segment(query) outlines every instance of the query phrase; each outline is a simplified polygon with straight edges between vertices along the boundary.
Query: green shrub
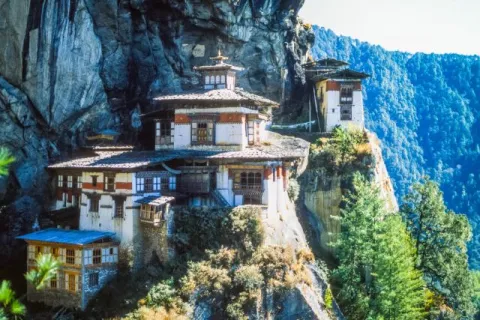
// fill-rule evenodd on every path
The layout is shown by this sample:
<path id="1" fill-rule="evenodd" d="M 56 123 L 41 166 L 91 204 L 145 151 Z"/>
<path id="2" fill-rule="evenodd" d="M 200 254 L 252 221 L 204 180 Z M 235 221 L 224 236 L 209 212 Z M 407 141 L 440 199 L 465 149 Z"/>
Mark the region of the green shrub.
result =
<path id="1" fill-rule="evenodd" d="M 235 207 L 231 213 L 225 217 L 222 223 L 223 233 L 228 239 L 228 245 L 241 251 L 240 253 L 250 255 L 264 242 L 264 232 L 262 223 L 260 219 L 261 209 L 253 206 Z"/>
<path id="2" fill-rule="evenodd" d="M 244 265 L 235 270 L 234 275 L 234 284 L 239 287 L 246 291 L 251 292 L 256 291 L 261 288 L 264 282 L 264 277 L 260 271 L 259 266 L 255 265 Z"/>
<path id="3" fill-rule="evenodd" d="M 177 292 L 173 285 L 173 279 L 169 279 L 161 282 L 152 287 L 148 293 L 146 299 L 147 305 L 151 307 L 155 306 L 156 307 L 164 307 L 168 310 L 174 307 L 178 301 Z"/>

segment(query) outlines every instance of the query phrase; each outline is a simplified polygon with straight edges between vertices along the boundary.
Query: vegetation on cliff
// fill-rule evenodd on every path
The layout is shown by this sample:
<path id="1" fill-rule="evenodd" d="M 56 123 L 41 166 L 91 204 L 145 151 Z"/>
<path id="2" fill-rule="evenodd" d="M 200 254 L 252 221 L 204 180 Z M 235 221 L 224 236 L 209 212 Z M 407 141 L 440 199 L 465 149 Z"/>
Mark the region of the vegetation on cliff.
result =
<path id="1" fill-rule="evenodd" d="M 313 145 L 309 173 L 322 172 L 327 178 L 339 174 L 343 182 L 342 190 L 344 194 L 339 215 L 333 218 L 339 220 L 338 234 L 333 240 L 334 255 L 337 259 L 332 273 L 333 291 L 345 315 L 352 319 L 434 319 L 441 317 L 445 319 L 465 319 L 473 317 L 478 299 L 471 285 L 474 276 L 468 268 L 466 246 L 472 233 L 466 217 L 447 210 L 438 184 L 426 178 L 413 186 L 406 197 L 400 212 L 389 212 L 378 187 L 372 180 L 370 164 L 362 150 L 366 150 L 365 139 L 357 131 L 337 128 L 330 138 L 321 138 Z"/>
<path id="2" fill-rule="evenodd" d="M 124 317 L 129 319 L 184 318 L 194 318 L 198 312 L 204 312 L 214 318 L 229 319 L 248 319 L 248 315 L 256 313 L 257 305 L 261 305 L 267 291 L 274 297 L 279 296 L 301 283 L 310 284 L 310 279 L 305 264 L 314 260 L 313 254 L 308 249 L 296 250 L 290 247 L 272 246 L 263 246 L 265 234 L 260 217 L 260 208 L 253 206 L 243 206 L 231 209 L 213 208 L 182 208 L 175 212 L 175 221 L 176 229 L 172 239 L 176 250 L 176 257 L 163 266 L 152 262 L 147 268 L 147 274 L 137 276 L 133 279 L 122 278 L 115 281 L 110 288 L 105 289 L 95 304 L 98 309 L 89 311 L 95 316 L 108 317 Z M 124 308 L 117 307 L 127 299 L 132 304 Z"/>

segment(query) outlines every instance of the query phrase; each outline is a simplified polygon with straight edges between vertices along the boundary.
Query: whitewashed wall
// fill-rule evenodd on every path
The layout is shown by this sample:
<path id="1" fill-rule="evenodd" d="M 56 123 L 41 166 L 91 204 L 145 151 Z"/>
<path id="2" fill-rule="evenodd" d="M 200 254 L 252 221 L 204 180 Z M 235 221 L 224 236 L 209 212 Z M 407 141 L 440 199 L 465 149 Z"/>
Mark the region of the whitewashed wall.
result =
<path id="1" fill-rule="evenodd" d="M 364 129 L 364 111 L 362 91 L 358 90 L 353 91 L 352 121 L 340 120 L 341 113 L 339 100 L 340 98 L 340 91 L 326 91 L 326 98 L 324 103 L 326 103 L 325 107 L 326 113 L 326 131 L 330 132 L 338 125 L 346 128 L 353 125 Z"/>

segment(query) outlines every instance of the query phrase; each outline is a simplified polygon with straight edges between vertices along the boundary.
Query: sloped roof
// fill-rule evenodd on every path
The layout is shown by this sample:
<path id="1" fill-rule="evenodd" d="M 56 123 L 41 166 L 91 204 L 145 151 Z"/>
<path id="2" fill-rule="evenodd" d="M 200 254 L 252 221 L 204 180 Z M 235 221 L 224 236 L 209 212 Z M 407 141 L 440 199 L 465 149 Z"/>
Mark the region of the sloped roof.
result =
<path id="1" fill-rule="evenodd" d="M 193 68 L 194 70 L 205 71 L 216 71 L 225 70 L 240 71 L 244 70 L 243 68 L 234 66 L 229 64 L 221 63 L 223 64 L 209 65 L 195 67 Z"/>
<path id="2" fill-rule="evenodd" d="M 95 152 L 95 155 L 64 161 L 47 166 L 50 169 L 83 169 L 95 171 L 96 170 L 113 170 L 130 171 L 160 164 L 164 162 L 176 159 L 235 159 L 256 160 L 293 159 L 302 158 L 308 155 L 309 143 L 302 139 L 282 135 L 272 132 L 268 132 L 268 139 L 262 145 L 248 146 L 244 150 L 232 151 L 230 147 L 228 150 L 223 146 L 208 146 L 203 149 L 199 146 L 182 149 L 175 149 L 156 151 L 101 151 Z"/>
<path id="3" fill-rule="evenodd" d="M 312 80 L 316 81 L 328 79 L 364 79 L 370 77 L 370 75 L 365 73 L 349 69 L 341 69 L 343 70 L 338 70 L 331 72 L 323 73 L 317 74 L 319 75 L 312 76 Z"/>
<path id="4" fill-rule="evenodd" d="M 175 150 L 164 150 L 160 151 L 98 151 L 92 156 L 73 159 L 56 163 L 47 167 L 50 169 L 112 169 L 124 170 L 135 169 L 149 166 L 159 164 L 162 162 L 184 157 L 188 156 L 192 153 L 191 151 Z"/>
<path id="5" fill-rule="evenodd" d="M 345 66 L 348 66 L 348 63 L 344 61 L 331 58 L 326 58 L 318 60 L 309 62 L 304 64 L 303 67 L 307 69 L 324 68 L 337 68 Z"/>
<path id="6" fill-rule="evenodd" d="M 137 200 L 135 201 L 136 203 L 153 205 L 154 206 L 158 206 L 171 202 L 175 200 L 175 197 L 171 196 L 149 196 Z"/>
<path id="7" fill-rule="evenodd" d="M 16 238 L 19 239 L 34 241 L 51 242 L 56 243 L 76 245 L 84 245 L 92 243 L 105 238 L 105 239 L 113 237 L 116 233 L 110 232 L 95 231 L 81 230 L 74 230 L 56 229 L 52 228 L 35 232 L 21 236 Z"/>
<path id="8" fill-rule="evenodd" d="M 264 160 L 287 159 L 296 159 L 308 156 L 308 152 L 310 144 L 306 141 L 302 139 L 294 137 L 280 135 L 280 134 L 272 132 L 268 132 L 268 139 L 263 144 L 256 146 L 247 146 L 244 150 L 236 151 L 227 151 L 208 156 L 207 159 L 241 159 Z"/>
<path id="9" fill-rule="evenodd" d="M 227 89 L 201 90 L 197 90 L 179 94 L 159 96 L 152 100 L 165 103 L 216 103 L 214 102 L 223 103 L 239 103 L 250 104 L 258 106 L 273 107 L 279 107 L 278 103 L 263 97 L 246 91 L 240 88 L 236 88 L 233 90 Z"/>

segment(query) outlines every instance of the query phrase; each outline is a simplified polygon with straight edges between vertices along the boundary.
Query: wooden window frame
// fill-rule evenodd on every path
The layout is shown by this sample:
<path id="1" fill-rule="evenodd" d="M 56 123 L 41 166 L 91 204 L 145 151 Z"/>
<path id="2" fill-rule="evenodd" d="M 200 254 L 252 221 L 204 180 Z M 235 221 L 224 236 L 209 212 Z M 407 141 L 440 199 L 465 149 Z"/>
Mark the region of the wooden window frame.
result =
<path id="1" fill-rule="evenodd" d="M 89 274 L 89 287 L 97 287 L 99 284 L 99 273 L 97 272 L 93 272 Z"/>
<path id="2" fill-rule="evenodd" d="M 98 265 L 102 263 L 102 249 L 100 248 L 93 248 L 92 253 L 92 264 L 94 265 Z"/>
<path id="3" fill-rule="evenodd" d="M 340 105 L 351 105 L 353 104 L 353 100 L 354 84 L 352 83 L 341 83 L 340 86 L 339 99 Z"/>
<path id="4" fill-rule="evenodd" d="M 263 191 L 263 175 L 261 170 L 235 170 L 233 173 L 233 190 L 254 190 Z"/>
<path id="5" fill-rule="evenodd" d="M 114 213 L 114 217 L 117 218 L 123 218 L 125 214 L 124 203 L 125 203 L 125 199 L 123 198 L 116 198 L 114 202 L 115 202 Z"/>
<path id="6" fill-rule="evenodd" d="M 154 191 L 153 182 L 153 177 L 145 177 L 144 180 L 145 181 L 144 186 L 145 193 L 153 192 Z"/>
<path id="7" fill-rule="evenodd" d="M 136 180 L 136 191 L 141 193 L 145 192 L 145 178 L 143 177 L 137 177 Z"/>
<path id="8" fill-rule="evenodd" d="M 90 205 L 89 212 L 99 213 L 99 207 L 100 197 L 96 196 L 92 196 L 91 198 L 90 196 Z"/>
<path id="9" fill-rule="evenodd" d="M 97 175 L 93 175 L 91 176 L 92 180 L 92 186 L 95 187 L 97 186 L 98 181 L 98 177 Z"/>
<path id="10" fill-rule="evenodd" d="M 195 121 L 191 123 L 191 143 L 195 145 L 210 145 L 214 144 L 214 135 L 215 123 L 212 121 L 206 121 L 198 120 L 200 121 Z M 202 133 L 201 138 L 205 137 L 205 140 L 199 140 L 199 135 L 200 131 Z"/>
<path id="11" fill-rule="evenodd" d="M 75 257 L 76 259 L 75 253 L 75 249 L 67 248 L 66 251 L 65 259 L 65 263 L 71 265 L 75 265 Z M 72 254 L 73 252 L 73 256 Z"/>
<path id="12" fill-rule="evenodd" d="M 104 191 L 109 192 L 115 192 L 115 180 L 116 176 L 115 173 L 104 173 Z"/>

